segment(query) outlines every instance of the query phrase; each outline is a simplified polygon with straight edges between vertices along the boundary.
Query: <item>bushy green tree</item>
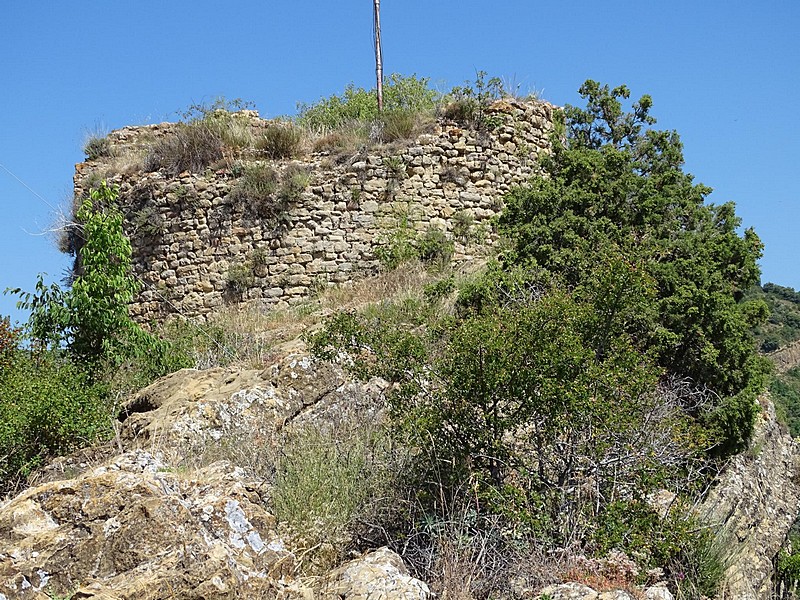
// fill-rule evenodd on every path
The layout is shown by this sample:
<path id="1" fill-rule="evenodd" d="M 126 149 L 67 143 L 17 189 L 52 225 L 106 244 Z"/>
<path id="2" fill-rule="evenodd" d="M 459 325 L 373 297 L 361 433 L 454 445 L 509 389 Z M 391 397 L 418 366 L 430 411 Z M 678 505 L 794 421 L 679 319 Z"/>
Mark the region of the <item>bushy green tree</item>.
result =
<path id="1" fill-rule="evenodd" d="M 40 276 L 34 293 L 10 290 L 21 297 L 19 307 L 31 311 L 27 331 L 35 347 L 57 351 L 64 347 L 75 362 L 92 366 L 95 372 L 102 367 L 112 371 L 125 361 L 135 360 L 147 380 L 186 365 L 186 357 L 170 352 L 169 345 L 141 328 L 128 314 L 128 306 L 139 288 L 131 266 L 132 248 L 123 230 L 123 217 L 117 205 L 118 190 L 102 182 L 81 204 L 76 216 L 81 232 L 81 242 L 78 247 L 71 288 L 63 289 L 57 283 L 46 286 Z"/>
<path id="2" fill-rule="evenodd" d="M 127 306 L 139 288 L 131 270 L 131 246 L 122 229 L 123 217 L 116 204 L 117 190 L 104 183 L 92 190 L 89 197 L 83 200 L 76 215 L 81 231 L 81 241 L 75 267 L 75 275 L 70 289 L 63 289 L 56 284 L 45 286 L 40 275 L 35 292 L 27 293 L 20 290 L 10 290 L 21 297 L 20 308 L 30 310 L 29 329 L 33 342 L 43 348 L 57 348 L 64 346 L 79 360 L 92 360 L 114 353 L 136 326 L 128 315 Z"/>
<path id="3" fill-rule="evenodd" d="M 656 292 L 649 318 L 627 328 L 642 348 L 655 352 L 662 367 L 713 389 L 725 399 L 710 418 L 722 437 L 719 450 L 727 452 L 742 448 L 749 436 L 755 411 L 754 394 L 762 388 L 764 368 L 755 351 L 749 328 L 767 315 L 763 303 L 741 302 L 745 291 L 758 281 L 762 245 L 752 228 L 739 235 L 740 222 L 731 203 L 716 206 L 705 202 L 710 188 L 693 182 L 693 177 L 683 171 L 682 147 L 677 133 L 648 129 L 655 121 L 649 113 L 653 101 L 645 95 L 626 114 L 621 103 L 630 96 L 625 85 L 613 89 L 588 80 L 579 91 L 588 102 L 585 109 L 568 106 L 564 111 L 560 137 L 554 139 L 553 154 L 541 161 L 546 175 L 511 193 L 500 221 L 500 230 L 511 239 L 513 248 L 506 258 L 507 265 L 526 264 L 557 273 L 571 286 L 580 285 L 595 269 L 606 251 L 633 258 L 655 282 Z"/>
<path id="4" fill-rule="evenodd" d="M 17 348 L 12 351 L 8 361 L 0 371 L 0 493 L 14 486 L 47 459 L 89 444 L 109 433 L 111 429 L 110 407 L 107 401 L 107 385 L 94 380 L 85 368 L 54 352 L 42 352 L 32 353 L 27 349 Z"/>

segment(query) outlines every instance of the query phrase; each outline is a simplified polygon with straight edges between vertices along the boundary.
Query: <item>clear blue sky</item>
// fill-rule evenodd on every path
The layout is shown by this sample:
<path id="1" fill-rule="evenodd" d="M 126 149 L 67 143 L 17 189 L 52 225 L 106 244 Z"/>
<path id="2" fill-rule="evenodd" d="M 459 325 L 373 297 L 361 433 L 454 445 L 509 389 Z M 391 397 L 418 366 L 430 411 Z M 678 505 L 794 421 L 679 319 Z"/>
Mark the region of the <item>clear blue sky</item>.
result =
<path id="1" fill-rule="evenodd" d="M 383 49 L 386 72 L 422 75 L 444 90 L 473 78 L 478 68 L 521 85 L 521 91 L 535 90 L 554 104 L 580 103 L 576 90 L 587 77 L 614 85 L 627 83 L 635 96 L 651 93 L 659 128 L 676 129 L 684 140 L 687 170 L 715 190 L 711 202 L 735 201 L 745 226 L 753 226 L 766 244 L 762 280 L 800 288 L 800 198 L 798 193 L 800 169 L 800 2 L 796 0 L 674 0 L 661 2 L 632 0 L 537 2 L 530 0 L 382 0 Z M 371 0 L 182 2 L 175 0 L 28 2 L 9 0 L 0 10 L 0 163 L 24 182 L 33 192 L 0 167 L 0 287 L 34 288 L 37 272 L 47 273 L 49 282 L 60 279 L 69 262 L 43 232 L 52 226 L 54 210 L 70 197 L 74 164 L 83 159 L 82 144 L 89 132 L 176 119 L 176 110 L 220 96 L 253 101 L 264 117 L 295 113 L 297 101 L 309 102 L 342 89 L 348 82 L 370 88 L 374 77 Z M 0 313 L 20 318 L 11 296 L 0 296 Z"/>

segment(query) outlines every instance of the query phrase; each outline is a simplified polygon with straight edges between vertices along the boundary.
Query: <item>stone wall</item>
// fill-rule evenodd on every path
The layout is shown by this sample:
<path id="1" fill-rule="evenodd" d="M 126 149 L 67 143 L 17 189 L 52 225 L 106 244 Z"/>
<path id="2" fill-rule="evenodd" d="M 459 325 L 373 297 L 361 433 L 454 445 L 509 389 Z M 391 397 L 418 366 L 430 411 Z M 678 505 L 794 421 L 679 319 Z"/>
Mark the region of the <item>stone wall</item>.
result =
<path id="1" fill-rule="evenodd" d="M 553 108 L 545 103 L 500 100 L 486 111 L 495 126 L 489 131 L 478 131 L 440 120 L 415 139 L 343 154 L 313 153 L 300 160 L 274 162 L 278 172 L 299 166 L 309 170 L 309 185 L 280 221 L 260 218 L 250 201 L 231 194 L 241 173 L 232 161 L 220 168 L 170 177 L 161 172 L 144 172 L 141 168 L 113 170 L 107 158 L 77 165 L 75 178 L 76 196 L 82 195 L 101 175 L 119 186 L 126 230 L 133 244 L 135 269 L 145 287 L 132 307 L 132 314 L 141 321 L 160 319 L 175 311 L 191 317 L 204 317 L 230 302 L 255 300 L 278 307 L 296 304 L 322 286 L 350 281 L 379 269 L 376 251 L 399 233 L 406 237 L 421 236 L 432 227 L 441 230 L 454 244 L 454 263 L 469 261 L 496 241 L 489 222 L 501 209 L 505 193 L 536 175 L 536 156 L 548 150 Z M 171 133 L 174 123 L 140 127 L 127 127 L 109 134 L 117 155 Z M 267 123 L 250 114 L 255 127 Z"/>

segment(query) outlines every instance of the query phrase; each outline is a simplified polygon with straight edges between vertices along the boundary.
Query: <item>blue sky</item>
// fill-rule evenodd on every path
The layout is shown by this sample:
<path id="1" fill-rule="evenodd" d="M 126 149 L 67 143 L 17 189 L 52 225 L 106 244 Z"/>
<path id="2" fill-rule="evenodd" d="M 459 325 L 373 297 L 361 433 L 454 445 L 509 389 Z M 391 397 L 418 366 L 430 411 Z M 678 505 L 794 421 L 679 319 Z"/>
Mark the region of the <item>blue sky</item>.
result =
<path id="1" fill-rule="evenodd" d="M 762 280 L 800 288 L 800 196 L 797 179 L 800 172 L 800 3 L 795 0 L 588 1 L 537 2 L 520 0 L 383 0 L 381 13 L 385 72 L 418 73 L 443 90 L 475 78 L 475 70 L 485 70 L 557 104 L 580 104 L 576 91 L 587 77 L 613 85 L 628 84 L 634 97 L 650 93 L 659 128 L 678 130 L 685 145 L 686 169 L 714 189 L 711 202 L 735 201 L 744 225 L 754 227 L 766 245 Z M 189 105 L 222 96 L 253 101 L 263 116 L 294 114 L 297 102 L 309 102 L 341 90 L 349 81 L 364 87 L 373 86 L 372 0 L 256 2 L 250 1 L 169 0 L 40 2 L 6 0 L 0 12 L 0 202 L 0 287 L 34 288 L 37 272 L 47 273 L 46 281 L 59 281 L 69 261 L 55 249 L 50 230 L 56 210 L 70 198 L 74 163 L 83 160 L 82 145 L 88 133 L 173 119 Z M 0 295 L 0 314 L 23 318 L 14 308 L 15 298 Z"/>

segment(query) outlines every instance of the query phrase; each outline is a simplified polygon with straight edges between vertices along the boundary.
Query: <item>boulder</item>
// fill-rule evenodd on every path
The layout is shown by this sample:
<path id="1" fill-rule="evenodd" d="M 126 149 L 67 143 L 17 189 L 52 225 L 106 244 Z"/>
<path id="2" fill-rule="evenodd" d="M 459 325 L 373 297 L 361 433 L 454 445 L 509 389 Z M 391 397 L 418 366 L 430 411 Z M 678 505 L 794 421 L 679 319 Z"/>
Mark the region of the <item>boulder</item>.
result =
<path id="1" fill-rule="evenodd" d="M 244 477 L 242 470 L 222 461 L 197 471 L 189 476 L 167 470 L 162 462 L 143 450 L 124 453 L 72 479 L 48 482 L 27 490 L 0 507 L 0 598 L 24 600 L 49 598 L 54 594 L 72 594 L 72 598 L 159 600 L 163 598 L 207 599 L 230 598 L 245 582 L 253 589 L 271 590 L 293 568 L 294 557 L 275 532 L 275 518 L 267 512 L 255 487 Z"/>

